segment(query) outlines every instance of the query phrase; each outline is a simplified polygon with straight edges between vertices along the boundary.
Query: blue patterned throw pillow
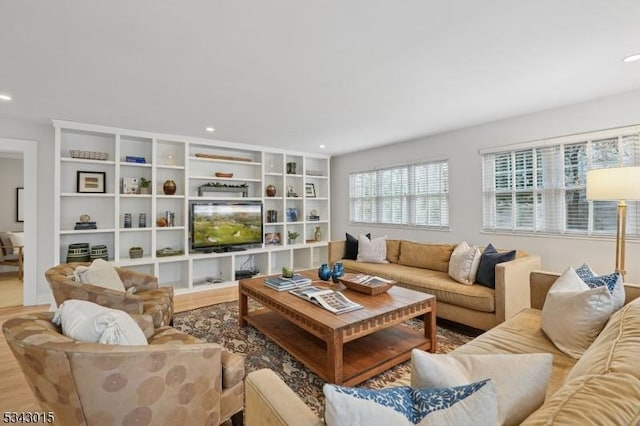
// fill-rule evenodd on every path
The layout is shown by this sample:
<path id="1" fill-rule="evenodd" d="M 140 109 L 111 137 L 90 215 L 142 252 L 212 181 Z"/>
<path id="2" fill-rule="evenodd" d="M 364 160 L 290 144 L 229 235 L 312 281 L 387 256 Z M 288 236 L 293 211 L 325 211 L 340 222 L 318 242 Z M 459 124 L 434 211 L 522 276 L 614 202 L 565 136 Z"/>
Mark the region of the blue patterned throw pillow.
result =
<path id="1" fill-rule="evenodd" d="M 613 297 L 613 305 L 614 312 L 619 309 L 624 305 L 625 297 L 625 292 L 621 274 L 617 272 L 611 274 L 598 276 L 585 262 L 584 264 L 575 270 L 577 274 L 590 288 L 594 288 L 602 286 L 606 286 Z"/>
<path id="2" fill-rule="evenodd" d="M 325 421 L 328 426 L 349 425 L 437 425 L 448 424 L 480 426 L 485 425 L 495 425 L 497 421 L 497 399 L 494 385 L 491 380 L 487 379 L 472 384 L 448 388 L 431 389 L 427 388 L 416 389 L 406 386 L 376 390 L 353 388 L 325 384 L 323 390 L 326 398 L 325 413 Z"/>

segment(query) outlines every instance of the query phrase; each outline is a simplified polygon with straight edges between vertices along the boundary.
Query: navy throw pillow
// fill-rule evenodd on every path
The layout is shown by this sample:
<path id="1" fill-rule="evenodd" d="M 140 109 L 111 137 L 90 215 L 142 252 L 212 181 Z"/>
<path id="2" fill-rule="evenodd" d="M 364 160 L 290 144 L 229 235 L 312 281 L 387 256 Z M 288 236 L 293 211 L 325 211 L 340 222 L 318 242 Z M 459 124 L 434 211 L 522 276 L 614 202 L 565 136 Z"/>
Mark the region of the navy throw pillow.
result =
<path id="1" fill-rule="evenodd" d="M 515 259 L 516 251 L 514 250 L 507 252 L 499 253 L 490 243 L 482 253 L 475 281 L 478 284 L 495 289 L 495 266 L 500 263 L 510 261 Z"/>
<path id="2" fill-rule="evenodd" d="M 358 252 L 358 238 L 346 232 L 346 240 L 345 253 L 343 259 L 357 260 Z M 371 239 L 371 234 L 370 233 L 366 234 L 367 238 Z"/>

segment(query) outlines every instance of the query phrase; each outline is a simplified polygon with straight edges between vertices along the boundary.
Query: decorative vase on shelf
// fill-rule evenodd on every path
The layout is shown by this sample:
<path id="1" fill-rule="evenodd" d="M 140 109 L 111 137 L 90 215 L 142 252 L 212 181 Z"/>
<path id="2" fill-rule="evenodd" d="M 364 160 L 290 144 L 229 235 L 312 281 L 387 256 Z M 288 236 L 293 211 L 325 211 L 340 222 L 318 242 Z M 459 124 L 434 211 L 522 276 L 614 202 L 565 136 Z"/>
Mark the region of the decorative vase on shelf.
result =
<path id="1" fill-rule="evenodd" d="M 332 272 L 331 270 L 326 263 L 320 266 L 318 270 L 318 276 L 320 279 L 324 281 L 328 281 L 331 277 Z"/>
<path id="2" fill-rule="evenodd" d="M 318 225 L 315 229 L 314 235 L 315 241 L 321 241 L 322 237 L 322 234 L 321 229 Z"/>
<path id="3" fill-rule="evenodd" d="M 271 184 L 266 187 L 266 194 L 268 197 L 272 197 L 276 195 L 276 187 L 273 185 Z"/>
<path id="4" fill-rule="evenodd" d="M 338 283 L 340 277 L 344 276 L 344 268 L 342 263 L 338 261 L 338 262 L 334 263 L 331 276 L 332 278 L 334 283 Z"/>
<path id="5" fill-rule="evenodd" d="M 163 190 L 166 195 L 174 195 L 176 192 L 177 187 L 175 182 L 172 180 L 168 180 L 164 182 L 163 186 Z"/>

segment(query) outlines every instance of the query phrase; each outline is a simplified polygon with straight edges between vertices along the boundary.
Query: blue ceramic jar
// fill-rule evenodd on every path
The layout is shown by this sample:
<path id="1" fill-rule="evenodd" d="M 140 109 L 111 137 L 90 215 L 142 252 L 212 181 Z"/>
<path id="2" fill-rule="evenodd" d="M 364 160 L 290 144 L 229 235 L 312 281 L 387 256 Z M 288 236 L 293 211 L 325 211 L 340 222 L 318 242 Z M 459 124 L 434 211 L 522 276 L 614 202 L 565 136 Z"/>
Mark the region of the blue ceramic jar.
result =
<path id="1" fill-rule="evenodd" d="M 336 262 L 333 266 L 332 274 L 331 275 L 334 283 L 338 283 L 339 282 L 339 278 L 343 276 L 344 274 L 344 268 L 342 263 L 340 262 Z"/>
<path id="2" fill-rule="evenodd" d="M 331 270 L 326 263 L 320 266 L 318 270 L 318 276 L 321 280 L 326 281 L 330 279 L 332 275 L 332 271 Z"/>

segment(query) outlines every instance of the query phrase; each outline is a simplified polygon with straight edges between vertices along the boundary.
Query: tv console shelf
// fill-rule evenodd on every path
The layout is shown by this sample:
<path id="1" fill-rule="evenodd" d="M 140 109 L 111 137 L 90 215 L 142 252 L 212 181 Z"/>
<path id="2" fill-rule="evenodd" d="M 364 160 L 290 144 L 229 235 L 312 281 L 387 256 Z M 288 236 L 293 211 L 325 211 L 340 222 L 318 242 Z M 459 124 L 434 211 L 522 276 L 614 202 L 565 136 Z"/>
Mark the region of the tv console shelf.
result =
<path id="1" fill-rule="evenodd" d="M 330 230 L 330 156 L 274 149 L 259 146 L 64 121 L 53 120 L 55 135 L 55 164 L 54 225 L 55 263 L 65 263 L 69 244 L 106 245 L 109 261 L 116 265 L 158 276 L 161 285 L 173 285 L 177 293 L 238 285 L 235 272 L 245 270 L 258 271 L 259 276 L 277 273 L 285 266 L 300 269 L 314 268 L 327 261 Z M 263 205 L 263 233 L 280 242 L 239 250 L 200 252 L 190 252 L 189 205 L 195 201 L 260 201 Z M 123 180 L 152 181 L 147 193 L 123 193 Z M 69 150 L 81 150 L 108 154 L 108 160 L 73 159 Z M 76 224 L 85 213 L 97 224 L 97 229 L 73 230 Z M 170 180 L 176 182 L 175 194 L 164 194 L 163 183 Z M 134 246 L 143 247 L 143 257 L 130 259 L 129 249 Z M 180 254 L 159 256 L 155 252 L 165 248 L 177 250 Z M 167 217 L 167 212 L 173 214 L 173 227 L 156 222 Z M 144 157 L 145 163 L 127 162 L 127 157 Z M 266 189 L 270 185 L 276 186 L 276 194 L 268 197 Z M 210 182 L 212 187 L 201 193 L 200 188 Z M 297 238 L 289 242 L 288 233 L 298 234 Z M 125 223 L 125 214 L 131 214 L 131 222 Z"/>

